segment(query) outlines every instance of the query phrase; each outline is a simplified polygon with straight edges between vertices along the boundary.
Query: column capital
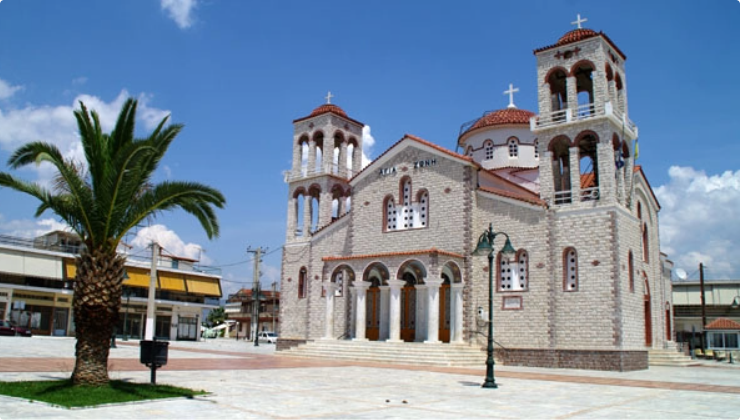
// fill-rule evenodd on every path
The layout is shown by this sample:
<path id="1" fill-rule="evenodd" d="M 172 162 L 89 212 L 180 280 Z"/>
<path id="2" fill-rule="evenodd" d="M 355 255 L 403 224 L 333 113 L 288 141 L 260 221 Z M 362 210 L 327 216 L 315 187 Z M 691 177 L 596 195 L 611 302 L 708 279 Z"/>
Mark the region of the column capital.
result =
<path id="1" fill-rule="evenodd" d="M 324 283 L 323 286 L 327 293 L 333 292 L 338 289 L 338 285 L 335 283 L 330 281 Z"/>
<path id="2" fill-rule="evenodd" d="M 395 279 L 391 279 L 387 281 L 387 282 L 391 289 L 399 289 L 403 287 L 406 283 L 404 280 Z"/>
<path id="3" fill-rule="evenodd" d="M 424 281 L 429 287 L 435 287 L 439 288 L 444 282 L 445 281 L 441 278 L 425 278 Z"/>
<path id="4" fill-rule="evenodd" d="M 452 283 L 450 284 L 450 288 L 453 290 L 460 290 L 464 289 L 465 284 L 461 282 L 459 283 Z"/>
<path id="5" fill-rule="evenodd" d="M 364 281 L 355 281 L 353 284 L 352 289 L 359 290 L 367 290 L 370 286 L 371 288 L 372 283 Z"/>

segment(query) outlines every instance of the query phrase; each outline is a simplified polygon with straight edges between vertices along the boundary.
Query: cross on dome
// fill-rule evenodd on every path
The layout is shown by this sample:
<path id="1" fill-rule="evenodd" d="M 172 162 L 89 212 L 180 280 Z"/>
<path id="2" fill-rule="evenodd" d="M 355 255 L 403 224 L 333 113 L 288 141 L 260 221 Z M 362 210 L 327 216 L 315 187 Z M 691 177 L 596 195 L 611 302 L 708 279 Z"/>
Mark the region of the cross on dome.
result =
<path id="1" fill-rule="evenodd" d="M 580 14 L 577 14 L 577 20 L 573 22 L 570 23 L 573 25 L 577 25 L 578 29 L 582 29 L 582 25 L 580 25 L 588 20 L 589 19 L 583 18 L 582 20 Z"/>
<path id="2" fill-rule="evenodd" d="M 333 96 L 329 90 L 328 93 L 326 97 L 325 98 L 327 102 L 325 103 L 330 104 L 331 104 L 331 98 L 335 96 L 334 95 Z"/>
<path id="3" fill-rule="evenodd" d="M 504 95 L 508 94 L 509 96 L 509 103 L 508 108 L 517 108 L 514 103 L 513 100 L 513 95 L 514 93 L 519 91 L 519 88 L 515 88 L 514 89 L 513 84 L 509 84 L 509 88 L 508 90 L 503 92 Z"/>

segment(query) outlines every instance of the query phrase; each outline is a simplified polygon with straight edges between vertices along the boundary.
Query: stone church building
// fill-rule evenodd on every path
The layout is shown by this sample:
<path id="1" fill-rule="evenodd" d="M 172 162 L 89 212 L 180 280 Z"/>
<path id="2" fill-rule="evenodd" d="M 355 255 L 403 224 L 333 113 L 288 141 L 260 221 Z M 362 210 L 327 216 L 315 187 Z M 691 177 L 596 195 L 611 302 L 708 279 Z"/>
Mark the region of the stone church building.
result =
<path id="1" fill-rule="evenodd" d="M 473 256 L 480 235 L 489 228 L 507 234 L 516 253 L 501 255 L 505 238 L 501 234 L 494 243 L 494 330 L 497 358 L 505 364 L 614 370 L 647 369 L 649 349 L 664 349 L 672 339 L 670 264 L 661 253 L 658 232 L 659 204 L 640 166 L 634 165 L 638 127 L 629 119 L 625 55 L 605 33 L 583 28 L 579 25 L 552 44 L 536 49 L 538 114 L 515 107 L 511 85 L 509 107 L 488 113 L 462 127 L 455 152 L 408 133 L 365 168 L 361 168 L 362 124 L 330 100 L 294 122 L 292 169 L 285 176 L 288 187 L 287 230 L 282 262 L 279 350 L 315 340 L 357 340 L 481 346 L 485 343 L 489 282 L 488 257 Z"/>

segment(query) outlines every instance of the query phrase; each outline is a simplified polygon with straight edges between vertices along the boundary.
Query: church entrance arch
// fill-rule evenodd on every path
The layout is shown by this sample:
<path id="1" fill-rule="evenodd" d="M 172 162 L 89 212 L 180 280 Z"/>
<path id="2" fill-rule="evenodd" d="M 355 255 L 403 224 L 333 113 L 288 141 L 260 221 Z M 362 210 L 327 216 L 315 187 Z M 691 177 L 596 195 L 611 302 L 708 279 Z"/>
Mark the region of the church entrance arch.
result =
<path id="1" fill-rule="evenodd" d="M 461 283 L 462 279 L 459 267 L 455 262 L 448 262 L 443 267 L 441 275 L 443 282 L 440 288 L 439 307 L 439 330 L 438 337 L 440 341 L 447 343 L 451 342 L 451 331 L 454 320 L 453 303 L 453 298 L 451 292 L 451 284 L 456 283 Z"/>
<path id="2" fill-rule="evenodd" d="M 378 341 L 380 337 L 381 311 L 381 297 L 380 286 L 386 285 L 389 278 L 388 270 L 382 263 L 372 263 L 365 271 L 363 276 L 365 281 L 371 283 L 366 295 L 366 314 L 365 318 L 366 322 L 366 338 L 371 341 Z"/>
<path id="3" fill-rule="evenodd" d="M 423 341 L 426 337 L 420 337 L 417 341 L 417 330 L 422 327 L 422 322 L 427 319 L 424 315 L 425 310 L 424 300 L 426 297 L 423 293 L 419 293 L 416 286 L 424 284 L 423 280 L 426 276 L 426 270 L 424 266 L 421 262 L 414 260 L 410 260 L 401 265 L 398 272 L 398 278 L 404 281 L 405 283 L 401 290 L 401 318 L 400 339 L 406 342 Z M 426 333 L 423 329 L 418 331 Z"/>

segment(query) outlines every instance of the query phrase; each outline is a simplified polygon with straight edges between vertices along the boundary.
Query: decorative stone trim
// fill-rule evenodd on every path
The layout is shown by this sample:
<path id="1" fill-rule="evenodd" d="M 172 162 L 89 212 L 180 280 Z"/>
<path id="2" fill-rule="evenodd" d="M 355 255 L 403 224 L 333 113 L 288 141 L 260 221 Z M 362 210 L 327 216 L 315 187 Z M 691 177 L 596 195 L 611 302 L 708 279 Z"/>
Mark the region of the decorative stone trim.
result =
<path id="1" fill-rule="evenodd" d="M 496 358 L 503 364 L 509 366 L 521 366 L 536 367 L 582 369 L 609 371 L 631 371 L 648 369 L 648 351 L 579 350 L 559 349 L 548 350 L 538 349 L 509 349 L 496 348 L 495 353 Z"/>

